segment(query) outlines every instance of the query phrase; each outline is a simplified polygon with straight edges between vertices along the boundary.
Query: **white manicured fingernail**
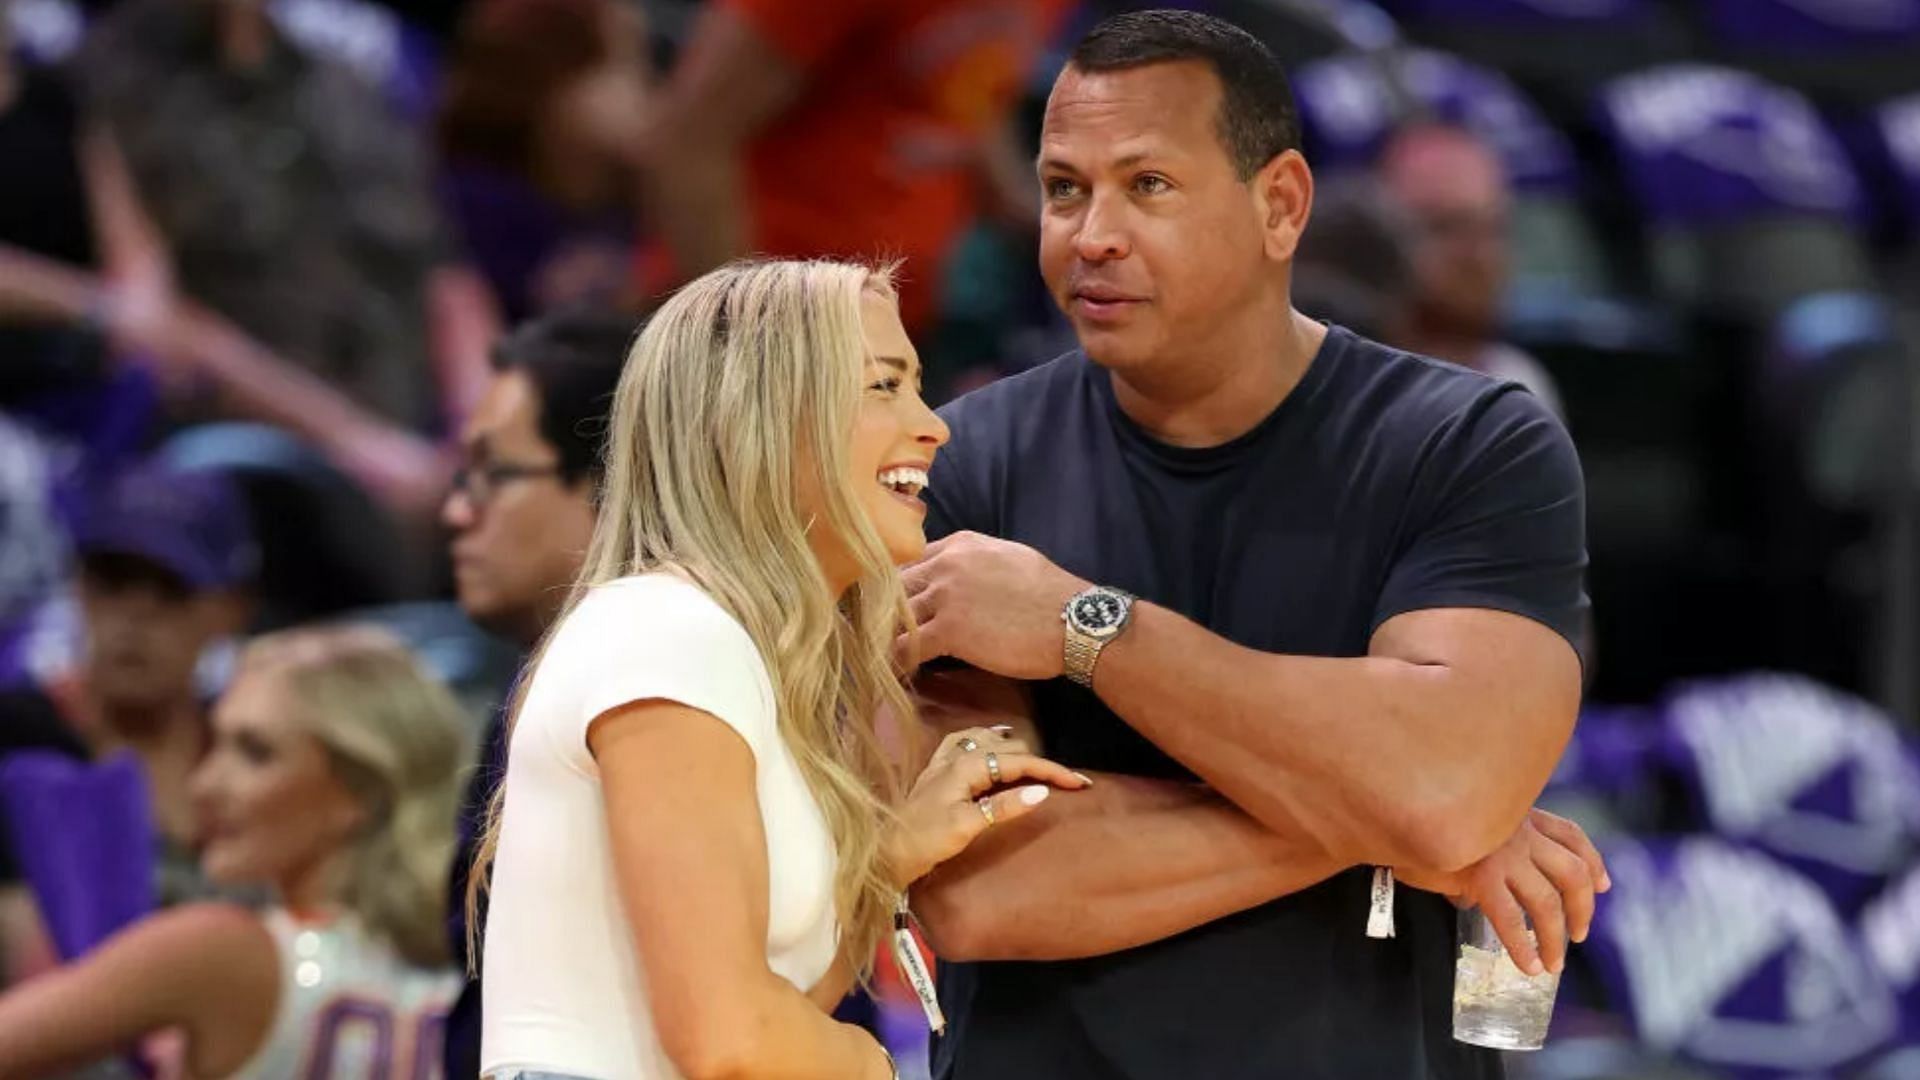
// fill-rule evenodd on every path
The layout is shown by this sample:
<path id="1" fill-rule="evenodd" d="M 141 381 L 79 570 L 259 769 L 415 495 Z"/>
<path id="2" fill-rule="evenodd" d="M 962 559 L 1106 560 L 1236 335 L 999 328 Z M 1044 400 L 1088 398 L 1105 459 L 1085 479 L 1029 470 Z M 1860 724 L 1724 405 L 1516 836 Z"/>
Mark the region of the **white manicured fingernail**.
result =
<path id="1" fill-rule="evenodd" d="M 990 726 L 988 730 L 999 734 L 1009 734 L 1014 730 L 1011 725 L 1002 724 Z"/>
<path id="2" fill-rule="evenodd" d="M 1024 788 L 1020 794 L 1020 801 L 1027 805 L 1036 805 L 1048 798 L 1051 790 L 1044 786 L 1035 785 Z"/>
<path id="3" fill-rule="evenodd" d="M 1093 784 L 1092 778 L 1083 773 L 1078 772 L 1074 772 L 1073 775 L 1084 784 L 1090 786 Z"/>

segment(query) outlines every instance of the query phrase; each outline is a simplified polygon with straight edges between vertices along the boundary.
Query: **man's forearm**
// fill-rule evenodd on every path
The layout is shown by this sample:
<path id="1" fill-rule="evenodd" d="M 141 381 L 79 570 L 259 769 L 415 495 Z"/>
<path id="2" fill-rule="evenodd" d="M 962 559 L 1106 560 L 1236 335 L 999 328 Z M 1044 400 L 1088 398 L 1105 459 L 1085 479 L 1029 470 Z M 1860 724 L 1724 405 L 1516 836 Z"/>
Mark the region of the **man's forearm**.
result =
<path id="1" fill-rule="evenodd" d="M 1311 886 L 1346 868 L 1307 839 L 1277 835 L 1215 794 L 1193 785 L 1098 774 L 1093 788 L 1051 802 L 1039 812 L 984 837 L 961 856 L 943 865 L 913 889 L 913 905 L 938 955 L 953 960 L 1055 960 L 1100 955 L 1160 940 Z"/>
<path id="2" fill-rule="evenodd" d="M 1236 646 L 1163 608 L 1141 604 L 1131 629 L 1103 654 L 1096 671 L 1096 689 L 1124 720 L 1248 813 L 1277 832 L 1303 831 L 1340 860 L 1448 872 L 1477 861 L 1511 835 L 1558 759 L 1577 704 L 1577 678 L 1566 702 L 1515 692 L 1500 680 L 1501 663 L 1467 671 L 1443 662 L 1380 656 L 1340 659 L 1273 655 Z M 1540 662 L 1530 655 L 1505 658 L 1514 665 Z"/>

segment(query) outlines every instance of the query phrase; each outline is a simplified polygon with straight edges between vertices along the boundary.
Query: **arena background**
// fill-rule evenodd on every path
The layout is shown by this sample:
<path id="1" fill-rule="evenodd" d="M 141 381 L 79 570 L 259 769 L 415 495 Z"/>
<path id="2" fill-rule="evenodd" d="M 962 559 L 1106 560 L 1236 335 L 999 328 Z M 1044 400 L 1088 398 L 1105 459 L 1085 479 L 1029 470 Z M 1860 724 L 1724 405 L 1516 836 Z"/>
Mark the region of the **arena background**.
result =
<path id="1" fill-rule="evenodd" d="M 1556 391 L 1587 472 L 1594 627 L 1587 707 L 1548 804 L 1585 824 L 1609 855 L 1615 885 L 1567 976 L 1549 1050 L 1511 1062 L 1519 1077 L 1920 1076 L 1920 740 L 1916 740 L 1915 413 L 1910 351 L 1920 319 L 1920 0 L 1240 0 L 1200 5 L 1260 35 L 1293 72 L 1311 164 L 1344 231 L 1303 253 L 1298 300 L 1305 311 L 1386 334 L 1416 289 L 1392 238 L 1378 243 L 1366 179 L 1395 129 L 1422 120 L 1464 128 L 1494 153 L 1509 185 L 1497 340 L 1532 357 Z M 10 319 L 0 306 L 0 680 L 55 683 L 73 655 L 71 523 L 90 498 L 140 459 L 229 474 L 239 485 L 262 550 L 254 631 L 357 614 L 387 624 L 416 645 L 484 722 L 517 658 L 459 615 L 433 511 L 451 468 L 446 415 L 419 391 L 397 389 L 361 460 L 284 418 L 196 394 L 192 361 L 85 317 L 63 324 Z M 261 0 L 294 47 L 375 89 L 391 116 L 336 121 L 405 134 L 428 179 L 433 236 L 399 238 L 381 272 L 394 288 L 438 296 L 423 281 L 451 264 L 468 269 L 504 322 L 587 302 L 638 313 L 660 272 L 642 195 L 595 195 L 592 151 L 565 157 L 586 195 L 487 147 L 486 130 L 578 114 L 589 148 L 621 125 L 561 92 L 583 70 L 641 101 L 672 71 L 699 4 L 649 0 Z M 1054 356 L 1071 342 L 1033 271 L 1033 235 L 1013 193 L 956 227 L 941 275 L 907 269 L 930 294 L 917 334 L 939 397 Z M 203 0 L 0 0 L 12 67 L 60 77 L 85 65 L 89 30 L 124 5 L 189 7 Z M 35 151 L 46 132 L 0 115 L 0 251 L 73 208 L 73 187 Z M 1121 3 L 1028 4 L 1050 29 L 1008 113 L 978 118 L 1027 151 L 1064 42 Z M 133 108 L 122 141 L 180 137 L 168 124 L 259 124 L 267 137 L 226 141 L 272 154 L 274 118 L 212 107 L 204 120 Z M 913 1071 L 924 1032 L 917 1008 L 893 983 L 876 1021 Z M 191 297 L 272 340 L 277 301 L 235 292 Z M 487 68 L 488 29 L 552 35 L 521 67 Z M 370 174 L 342 213 L 414 212 Z M 585 23 L 640 43 L 629 53 L 557 45 Z M 448 77 L 463 49 L 482 82 L 457 100 Z M 344 385 L 362 376 L 321 359 L 311 370 Z M 265 273 L 306 274 L 297 245 Z M 224 652 L 203 658 L 208 693 L 218 688 Z M 813 167 L 838 169 L 844 147 L 821 145 Z M 105 273 L 76 251 L 75 273 Z"/>

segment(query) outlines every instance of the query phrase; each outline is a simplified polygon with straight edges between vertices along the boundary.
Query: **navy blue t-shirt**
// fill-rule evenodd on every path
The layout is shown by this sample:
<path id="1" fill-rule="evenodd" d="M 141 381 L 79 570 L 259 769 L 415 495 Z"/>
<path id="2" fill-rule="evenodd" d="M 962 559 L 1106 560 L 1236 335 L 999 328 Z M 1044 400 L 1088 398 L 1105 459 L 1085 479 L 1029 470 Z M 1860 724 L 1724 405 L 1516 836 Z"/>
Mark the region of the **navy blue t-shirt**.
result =
<path id="1" fill-rule="evenodd" d="M 1569 438 L 1548 409 L 1517 385 L 1381 346 L 1334 326 L 1300 382 L 1272 414 L 1237 440 L 1209 449 L 1173 448 L 1150 437 L 1116 407 L 1109 375 L 1077 352 L 964 397 L 941 410 L 954 434 L 930 473 L 928 536 L 967 530 L 1028 543 L 1077 576 L 1139 594 L 1245 647 L 1287 655 L 1362 657 L 1376 628 L 1401 612 L 1442 607 L 1498 608 L 1540 621 L 1578 644 L 1585 616 L 1583 479 Z M 1066 962 L 942 964 L 939 989 L 952 1026 L 934 1050 L 940 1080 L 1222 1080 L 1499 1077 L 1498 1056 L 1451 1040 L 1454 910 L 1443 897 L 1398 889 L 1395 939 L 1367 938 L 1369 872 L 1355 868 L 1312 888 L 1161 942 L 1103 957 Z M 1037 725 L 1049 756 L 1073 767 L 1160 778 L 1193 778 L 1088 692 L 1063 679 L 1033 686 Z"/>

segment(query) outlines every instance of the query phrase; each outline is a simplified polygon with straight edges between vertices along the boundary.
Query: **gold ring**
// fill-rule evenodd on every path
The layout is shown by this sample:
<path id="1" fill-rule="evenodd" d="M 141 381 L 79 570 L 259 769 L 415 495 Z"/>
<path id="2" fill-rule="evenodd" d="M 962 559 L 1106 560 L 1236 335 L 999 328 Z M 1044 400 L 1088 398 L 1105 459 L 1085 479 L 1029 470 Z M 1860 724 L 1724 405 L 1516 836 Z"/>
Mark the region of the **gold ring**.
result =
<path id="1" fill-rule="evenodd" d="M 997 787 L 1003 783 L 1002 776 L 997 754 L 990 752 L 985 755 L 985 763 L 992 784 Z"/>
<path id="2" fill-rule="evenodd" d="M 996 817 L 990 796 L 982 797 L 976 801 L 976 805 L 982 815 L 985 819 L 988 826 L 996 825 Z"/>
<path id="3" fill-rule="evenodd" d="M 961 739 L 958 745 L 962 752 L 970 753 L 978 749 L 980 744 L 976 740 L 969 736 Z"/>

